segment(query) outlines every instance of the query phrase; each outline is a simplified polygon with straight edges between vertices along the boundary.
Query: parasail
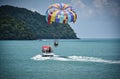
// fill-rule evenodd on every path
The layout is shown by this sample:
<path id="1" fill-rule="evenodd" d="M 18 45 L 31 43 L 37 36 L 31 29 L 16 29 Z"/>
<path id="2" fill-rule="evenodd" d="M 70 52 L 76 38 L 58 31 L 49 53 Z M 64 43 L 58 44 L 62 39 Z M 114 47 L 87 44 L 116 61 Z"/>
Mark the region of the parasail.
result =
<path id="1" fill-rule="evenodd" d="M 55 4 L 53 4 L 49 6 L 46 12 L 46 20 L 48 23 L 49 24 L 53 23 L 51 22 L 65 23 L 72 22 L 76 22 L 77 16 L 76 12 L 74 11 L 72 7 L 67 4 L 61 3 L 62 4 L 57 3 Z"/>

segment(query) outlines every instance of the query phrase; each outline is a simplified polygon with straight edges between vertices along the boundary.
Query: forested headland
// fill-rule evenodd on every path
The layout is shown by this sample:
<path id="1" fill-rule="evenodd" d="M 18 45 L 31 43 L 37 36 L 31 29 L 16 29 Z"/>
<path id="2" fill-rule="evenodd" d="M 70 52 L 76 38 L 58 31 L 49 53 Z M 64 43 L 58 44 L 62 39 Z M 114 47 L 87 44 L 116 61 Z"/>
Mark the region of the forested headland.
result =
<path id="1" fill-rule="evenodd" d="M 45 16 L 35 11 L 35 12 L 29 10 L 25 8 L 21 8 L 8 5 L 3 5 L 5 6 L 0 6 L 0 40 L 26 40 L 43 39 L 75 39 L 77 38 L 76 34 L 72 28 L 71 28 L 69 24 L 55 23 L 50 24 L 50 25 L 46 22 L 45 17 Z"/>

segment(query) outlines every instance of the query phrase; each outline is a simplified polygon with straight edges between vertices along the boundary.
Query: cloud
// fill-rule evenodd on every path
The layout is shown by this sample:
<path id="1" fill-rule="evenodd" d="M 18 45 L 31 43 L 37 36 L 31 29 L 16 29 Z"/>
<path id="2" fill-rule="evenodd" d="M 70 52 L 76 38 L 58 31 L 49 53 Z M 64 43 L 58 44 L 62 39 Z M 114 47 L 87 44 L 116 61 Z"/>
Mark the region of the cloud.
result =
<path id="1" fill-rule="evenodd" d="M 96 8 L 103 9 L 104 7 L 104 6 L 108 5 L 108 4 L 107 0 L 93 0 L 93 3 Z"/>
<path id="2" fill-rule="evenodd" d="M 94 13 L 93 9 L 92 9 L 81 0 L 71 0 L 70 5 L 72 5 L 76 12 L 79 14 L 78 17 L 89 17 L 92 16 L 93 12 Z M 79 15 L 80 15 L 81 16 L 79 16 Z"/>
<path id="3" fill-rule="evenodd" d="M 116 0 L 93 0 L 93 5 L 95 8 L 95 10 L 99 13 L 103 13 L 101 14 L 105 13 L 115 16 L 119 16 L 120 12 L 120 6 L 118 1 Z"/>
<path id="4" fill-rule="evenodd" d="M 97 15 L 106 15 L 115 16 L 119 16 L 120 12 L 120 3 L 119 5 L 120 1 L 118 0 L 90 0 L 89 2 L 86 0 L 71 0 L 70 4 L 71 4 L 76 11 L 77 13 L 83 17 L 91 17 Z"/>

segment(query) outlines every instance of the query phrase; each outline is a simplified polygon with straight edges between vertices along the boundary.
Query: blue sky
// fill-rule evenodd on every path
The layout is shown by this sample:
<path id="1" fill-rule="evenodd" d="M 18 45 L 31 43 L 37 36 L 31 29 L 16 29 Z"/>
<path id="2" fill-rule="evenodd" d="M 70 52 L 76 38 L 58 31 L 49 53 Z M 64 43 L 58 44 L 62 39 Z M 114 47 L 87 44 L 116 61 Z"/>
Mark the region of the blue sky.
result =
<path id="1" fill-rule="evenodd" d="M 12 5 L 14 6 L 26 8 L 33 11 L 36 11 L 41 14 L 44 15 L 49 5 L 56 3 L 64 3 L 69 4 L 73 7 L 76 12 L 78 17 L 76 23 L 69 23 L 74 30 L 78 37 L 81 38 L 120 38 L 120 6 L 120 0 L 0 0 L 0 5 Z"/>

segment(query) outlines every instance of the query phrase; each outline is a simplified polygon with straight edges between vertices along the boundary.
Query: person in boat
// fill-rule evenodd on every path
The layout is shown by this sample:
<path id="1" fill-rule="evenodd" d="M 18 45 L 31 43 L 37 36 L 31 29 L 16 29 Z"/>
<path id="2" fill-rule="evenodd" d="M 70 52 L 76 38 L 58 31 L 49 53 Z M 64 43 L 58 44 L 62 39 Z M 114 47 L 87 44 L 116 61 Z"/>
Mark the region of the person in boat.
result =
<path id="1" fill-rule="evenodd" d="M 48 52 L 53 52 L 50 50 L 52 50 L 50 46 Z"/>

